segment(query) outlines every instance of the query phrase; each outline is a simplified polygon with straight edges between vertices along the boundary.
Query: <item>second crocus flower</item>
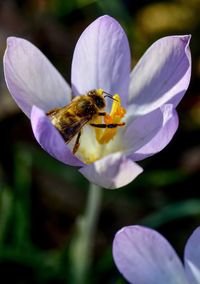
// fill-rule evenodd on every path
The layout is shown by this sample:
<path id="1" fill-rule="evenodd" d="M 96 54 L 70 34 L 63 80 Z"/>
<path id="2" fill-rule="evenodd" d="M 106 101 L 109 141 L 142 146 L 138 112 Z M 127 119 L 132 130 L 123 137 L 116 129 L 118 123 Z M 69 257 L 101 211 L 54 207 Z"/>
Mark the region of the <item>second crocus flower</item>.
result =
<path id="1" fill-rule="evenodd" d="M 128 281 L 133 284 L 200 284 L 200 226 L 195 230 L 189 238 L 186 244 L 184 254 L 184 266 L 172 247 L 164 237 L 154 230 L 140 226 L 128 226 L 123 228 L 116 234 L 113 244 L 113 256 L 116 264 L 119 270 Z"/>

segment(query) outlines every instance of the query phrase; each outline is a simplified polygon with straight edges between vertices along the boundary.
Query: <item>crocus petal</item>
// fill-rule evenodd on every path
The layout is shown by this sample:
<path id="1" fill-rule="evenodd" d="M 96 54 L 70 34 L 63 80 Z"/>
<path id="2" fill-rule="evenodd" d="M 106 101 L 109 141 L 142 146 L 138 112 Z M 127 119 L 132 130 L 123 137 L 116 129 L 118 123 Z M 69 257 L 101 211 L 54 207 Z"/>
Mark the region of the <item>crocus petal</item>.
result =
<path id="1" fill-rule="evenodd" d="M 188 240 L 187 243 L 185 247 L 184 259 L 185 265 L 185 269 L 189 279 L 189 283 L 195 284 L 199 284 L 200 282 L 200 227 L 198 227 L 192 234 Z"/>
<path id="2" fill-rule="evenodd" d="M 135 161 L 137 161 L 142 160 L 155 154 L 161 151 L 170 142 L 174 135 L 178 127 L 178 116 L 176 111 L 173 107 L 173 105 L 168 104 L 161 107 L 161 109 L 163 115 L 162 127 L 161 128 L 155 136 L 145 145 L 137 151 L 129 156 L 129 157 Z"/>
<path id="3" fill-rule="evenodd" d="M 130 53 L 128 41 L 123 29 L 116 20 L 109 16 L 102 16 L 89 25 L 79 38 L 74 53 L 72 65 L 72 87 L 75 94 L 83 94 L 93 89 L 102 88 L 107 92 L 112 94 L 119 93 L 122 99 L 122 103 L 125 103 L 125 96 L 127 96 L 130 70 Z"/>
<path id="4" fill-rule="evenodd" d="M 189 84 L 191 73 L 191 57 L 189 47 L 190 36 L 186 35 L 184 36 L 171 36 L 165 37 L 157 41 L 149 48 L 133 70 L 131 74 L 131 79 L 129 93 L 129 103 L 134 114 L 136 115 L 140 115 L 148 113 L 159 107 L 165 103 L 174 101 L 176 106 L 179 102 L 187 89 Z"/>
<path id="5" fill-rule="evenodd" d="M 155 137 L 162 127 L 164 119 L 164 115 L 163 112 L 165 112 L 165 108 L 163 109 L 158 109 L 152 112 L 142 116 L 140 116 L 135 119 L 130 123 L 128 123 L 124 136 L 124 145 L 125 151 L 131 154 L 135 153 L 138 150 L 147 144 Z"/>
<path id="6" fill-rule="evenodd" d="M 36 139 L 43 149 L 49 153 L 52 156 L 58 160 L 66 164 L 74 166 L 83 166 L 83 163 L 79 160 L 73 155 L 68 147 L 65 143 L 59 132 L 57 130 L 52 124 L 49 119 L 44 112 L 44 111 L 35 106 L 33 106 L 31 114 L 31 121 L 33 132 L 35 136 Z"/>
<path id="7" fill-rule="evenodd" d="M 29 118 L 30 117 L 32 106 L 35 105 L 47 112 L 48 110 L 68 104 L 71 100 L 71 92 L 69 87 L 63 78 L 46 57 L 42 54 L 38 48 L 26 40 L 14 37 L 10 37 L 7 41 L 7 48 L 4 57 L 4 72 L 7 85 L 11 94 L 19 106 Z"/>
<path id="8" fill-rule="evenodd" d="M 181 262 L 177 255 L 171 246 L 164 237 L 154 230 L 138 226 L 128 226 L 120 230 L 115 236 L 113 244 L 113 255 L 115 263 L 119 270 L 130 283 L 139 284 L 188 284 L 185 275 L 183 267 Z"/>
<path id="9" fill-rule="evenodd" d="M 115 153 L 107 156 L 104 158 L 86 166 L 82 167 L 79 171 L 91 182 L 105 188 L 112 189 L 119 188 L 128 184 L 140 174 L 144 170 L 140 166 L 133 162 L 129 159 L 119 153 Z"/>

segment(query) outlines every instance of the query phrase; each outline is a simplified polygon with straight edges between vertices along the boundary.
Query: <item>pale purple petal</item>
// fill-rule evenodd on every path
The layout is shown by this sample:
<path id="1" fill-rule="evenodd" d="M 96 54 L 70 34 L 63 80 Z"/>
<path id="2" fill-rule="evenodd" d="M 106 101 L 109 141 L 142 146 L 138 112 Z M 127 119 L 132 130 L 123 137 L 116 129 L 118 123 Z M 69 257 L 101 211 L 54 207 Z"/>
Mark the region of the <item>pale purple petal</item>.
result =
<path id="1" fill-rule="evenodd" d="M 125 99 L 127 102 L 128 89 L 130 70 L 130 53 L 128 41 L 123 29 L 116 20 L 109 16 L 102 16 L 89 25 L 79 38 L 74 53 L 72 65 L 72 87 L 75 94 L 83 94 L 92 89 L 102 88 L 103 89 L 111 94 L 118 93 L 122 96 L 122 102 L 125 103 Z"/>
<path id="2" fill-rule="evenodd" d="M 120 230 L 115 236 L 113 244 L 113 255 L 115 263 L 119 270 L 130 283 L 139 284 L 189 284 L 186 279 L 183 266 L 175 251 L 164 237 L 154 230 L 139 226 L 128 226 Z"/>
<path id="3" fill-rule="evenodd" d="M 124 142 L 124 146 L 125 150 L 129 155 L 134 153 L 147 144 L 154 138 L 161 129 L 163 124 L 164 119 L 162 110 L 161 109 L 157 109 L 157 110 L 142 116 L 140 116 L 136 118 L 131 122 L 127 124 L 126 129 L 123 140 Z"/>
<path id="4" fill-rule="evenodd" d="M 184 258 L 186 274 L 187 274 L 190 282 L 189 283 L 195 284 L 199 284 L 200 282 L 200 227 L 198 227 L 192 234 L 188 240 L 186 245 L 185 248 Z"/>
<path id="5" fill-rule="evenodd" d="M 129 91 L 129 103 L 131 106 L 132 111 L 134 115 L 139 115 L 148 113 L 168 102 L 174 102 L 175 106 L 178 104 L 188 87 L 191 74 L 191 57 L 189 48 L 189 44 L 191 36 L 186 35 L 184 36 L 170 36 L 162 38 L 154 43 L 146 52 L 131 73 L 131 79 Z"/>
<path id="6" fill-rule="evenodd" d="M 166 147 L 173 137 L 178 127 L 178 116 L 176 111 L 173 107 L 173 105 L 167 104 L 160 108 L 163 114 L 162 128 L 161 126 L 161 128 L 155 136 L 145 145 L 134 153 L 130 155 L 130 158 L 136 161 L 142 160 L 155 154 L 159 152 L 164 148 Z"/>
<path id="7" fill-rule="evenodd" d="M 90 182 L 98 185 L 105 188 L 112 189 L 119 188 L 128 184 L 134 179 L 143 171 L 141 167 L 124 156 L 119 153 L 115 153 L 107 156 L 93 163 L 83 167 L 79 170 Z"/>
<path id="8" fill-rule="evenodd" d="M 4 72 L 7 85 L 11 94 L 19 106 L 25 113 L 29 117 L 30 117 L 32 106 L 35 105 L 47 112 L 48 110 L 68 104 L 71 100 L 71 92 L 70 88 L 64 79 L 46 57 L 42 54 L 40 50 L 28 41 L 24 39 L 13 37 L 7 39 L 7 48 L 4 57 Z"/>
<path id="9" fill-rule="evenodd" d="M 43 149 L 49 153 L 52 156 L 58 160 L 66 164 L 74 166 L 83 166 L 84 164 L 74 156 L 71 152 L 71 151 L 65 143 L 59 132 L 57 130 L 52 124 L 49 119 L 44 112 L 44 111 L 35 106 L 33 106 L 31 114 L 31 122 L 34 135 L 36 139 Z"/>

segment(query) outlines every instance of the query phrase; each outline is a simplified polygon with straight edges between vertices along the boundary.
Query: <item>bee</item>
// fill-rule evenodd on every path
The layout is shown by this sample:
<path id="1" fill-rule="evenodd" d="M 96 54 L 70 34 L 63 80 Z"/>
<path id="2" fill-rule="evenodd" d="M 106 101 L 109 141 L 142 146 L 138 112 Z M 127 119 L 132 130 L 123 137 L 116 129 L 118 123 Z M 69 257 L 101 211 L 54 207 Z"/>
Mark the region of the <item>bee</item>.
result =
<path id="1" fill-rule="evenodd" d="M 104 124 L 106 123 L 98 124 L 92 123 L 96 117 L 101 116 L 105 116 L 108 114 L 104 110 L 106 106 L 105 98 L 109 97 L 114 100 L 116 100 L 112 96 L 101 89 L 92 90 L 83 95 L 78 96 L 73 99 L 69 104 L 63 107 L 54 109 L 47 112 L 47 116 L 50 118 L 51 122 L 57 129 L 63 138 L 66 144 L 67 144 L 77 135 L 75 143 L 73 149 L 73 154 L 76 153 L 80 145 L 81 130 L 87 123 L 94 127 L 101 128 L 114 128 L 118 126 L 122 126 L 126 123 L 120 123 Z"/>

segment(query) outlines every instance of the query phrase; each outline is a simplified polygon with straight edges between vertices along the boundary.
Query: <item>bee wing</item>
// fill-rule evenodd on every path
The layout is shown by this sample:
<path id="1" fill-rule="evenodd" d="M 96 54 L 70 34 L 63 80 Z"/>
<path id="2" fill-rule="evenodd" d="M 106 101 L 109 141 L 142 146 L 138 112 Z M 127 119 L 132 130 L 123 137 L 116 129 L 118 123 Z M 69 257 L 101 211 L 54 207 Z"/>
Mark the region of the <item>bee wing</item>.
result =
<path id="1" fill-rule="evenodd" d="M 77 113 L 77 102 L 81 100 L 80 97 L 76 97 L 76 98 L 72 100 L 70 104 L 64 107 L 59 108 L 51 110 L 47 114 L 50 118 L 53 124 L 58 130 L 62 136 L 65 142 L 65 143 L 69 143 L 74 136 L 80 132 L 82 127 L 91 119 L 91 115 L 87 116 L 80 117 Z"/>
<path id="2" fill-rule="evenodd" d="M 68 123 L 62 122 L 60 126 L 60 132 L 62 136 L 65 141 L 65 143 L 69 143 L 74 136 L 80 132 L 82 128 L 82 127 L 90 120 L 86 117 L 83 118 L 73 122 Z"/>
<path id="3" fill-rule="evenodd" d="M 74 101 L 70 102 L 67 106 L 59 108 L 56 108 L 51 110 L 46 113 L 50 118 L 53 118 L 55 116 L 59 116 L 67 113 L 70 109 L 74 108 L 74 102 L 72 102 Z"/>

